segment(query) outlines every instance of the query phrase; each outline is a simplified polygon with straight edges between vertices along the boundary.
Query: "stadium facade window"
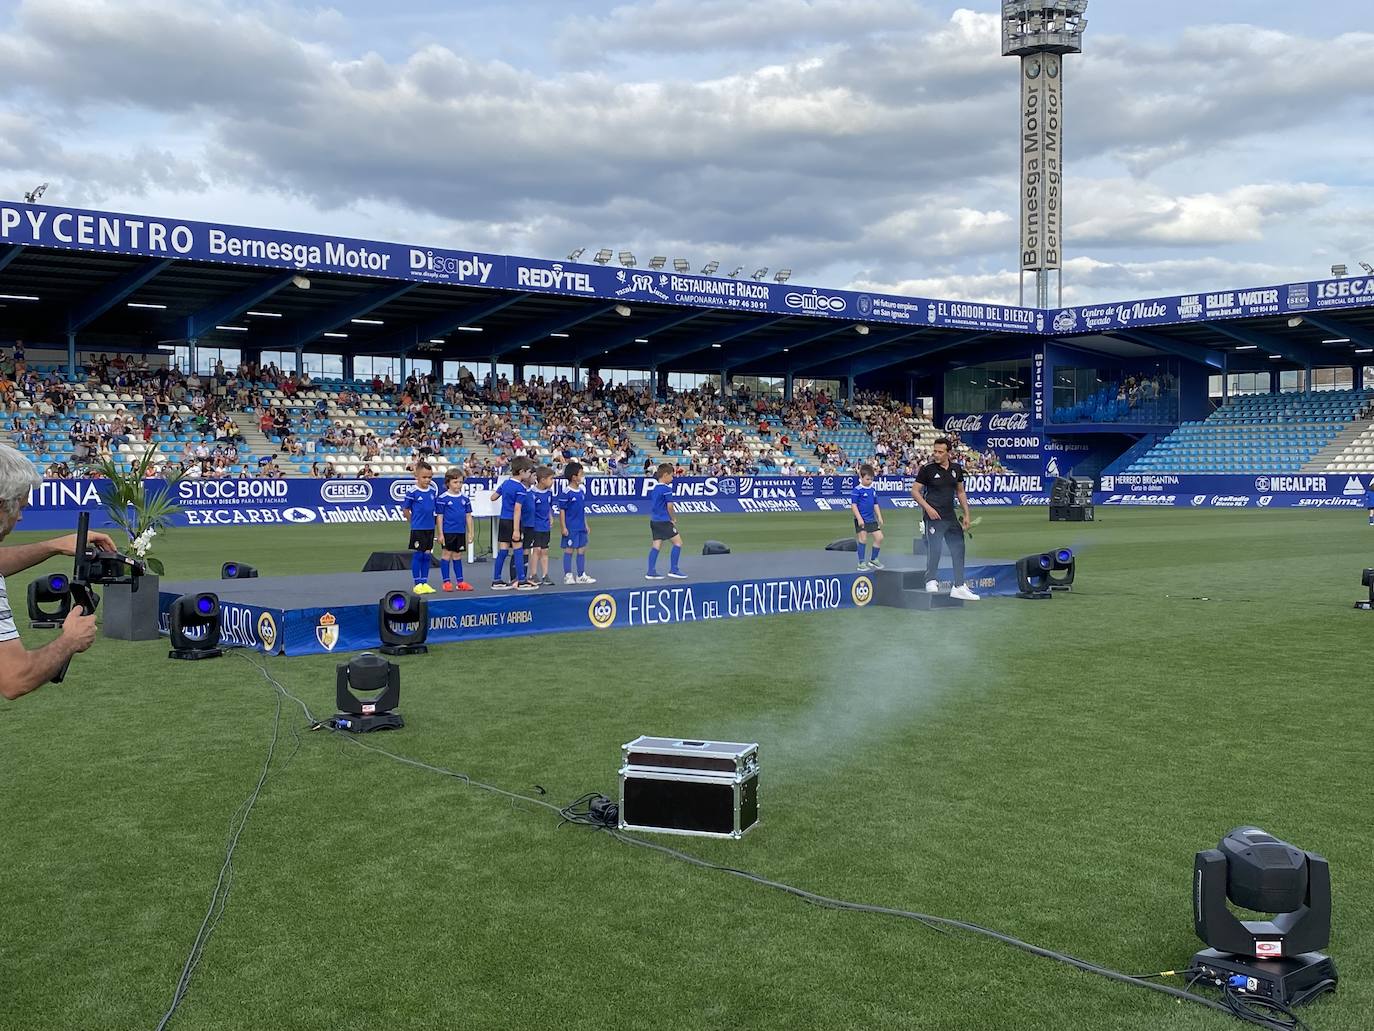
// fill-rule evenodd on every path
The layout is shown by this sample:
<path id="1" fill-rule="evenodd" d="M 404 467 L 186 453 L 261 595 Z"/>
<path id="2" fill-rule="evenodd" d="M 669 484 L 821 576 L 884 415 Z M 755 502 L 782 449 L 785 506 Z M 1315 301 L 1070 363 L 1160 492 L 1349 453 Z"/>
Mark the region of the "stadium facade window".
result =
<path id="1" fill-rule="evenodd" d="M 1298 392 L 1304 390 L 1303 375 L 1302 370 L 1280 370 L 1279 387 L 1280 392 Z M 1264 390 L 1254 390 L 1245 392 L 1253 393 L 1268 392 L 1267 384 Z M 1268 378 L 1267 374 L 1254 374 L 1263 375 L 1267 383 Z"/>
<path id="2" fill-rule="evenodd" d="M 731 383 L 733 391 L 737 394 L 747 392 L 752 397 L 782 397 L 785 387 L 785 380 L 780 377 L 766 377 L 742 375 L 733 377 Z"/>
<path id="3" fill-rule="evenodd" d="M 385 356 L 359 355 L 354 358 L 354 377 L 360 379 L 370 379 L 389 375 L 395 380 L 399 375 L 400 360 L 395 356 Z"/>
<path id="4" fill-rule="evenodd" d="M 833 379 L 817 379 L 796 377 L 793 384 L 794 396 L 801 394 L 804 390 L 809 390 L 813 393 L 824 392 L 827 396 L 834 398 L 839 396 L 840 388 L 840 381 Z"/>
<path id="5" fill-rule="evenodd" d="M 950 413 L 978 413 L 1004 410 L 1020 404 L 1020 410 L 1030 410 L 1032 369 L 1029 361 L 1013 360 L 955 369 L 945 374 L 944 409 Z"/>
<path id="6" fill-rule="evenodd" d="M 342 377 L 343 367 L 342 355 L 321 353 L 305 352 L 303 356 L 304 371 L 314 379 L 338 379 Z"/>
<path id="7" fill-rule="evenodd" d="M 1229 374 L 1229 388 L 1228 392 L 1230 396 L 1270 393 L 1270 373 L 1266 371 L 1258 372 L 1236 373 Z M 1297 389 L 1296 385 L 1282 389 Z M 1221 377 L 1213 377 L 1219 380 Z"/>
<path id="8" fill-rule="evenodd" d="M 668 387 L 675 392 L 686 392 L 694 390 L 705 389 L 709 386 L 712 390 L 719 391 L 720 377 L 717 373 L 669 372 L 668 377 Z"/>
<path id="9" fill-rule="evenodd" d="M 638 369 L 620 369 L 604 368 L 599 371 L 599 375 L 606 384 L 611 386 L 624 385 L 634 388 L 644 389 L 650 385 L 650 374 L 648 370 Z"/>
<path id="10" fill-rule="evenodd" d="M 1353 368 L 1345 366 L 1337 367 L 1324 367 L 1312 369 L 1312 377 L 1311 390 L 1315 392 L 1320 391 L 1348 390 L 1353 388 L 1354 382 Z"/>
<path id="11" fill-rule="evenodd" d="M 528 365 L 523 368 L 526 383 L 536 382 L 542 377 L 546 384 L 553 383 L 565 378 L 570 384 L 574 379 L 574 368 L 570 366 L 556 366 Z"/>
<path id="12" fill-rule="evenodd" d="M 241 360 L 241 351 L 236 348 L 218 348 L 201 346 L 196 349 L 196 372 L 203 375 L 212 374 L 217 361 L 222 361 L 226 371 L 236 370 Z M 178 346 L 173 349 L 172 359 L 174 366 L 189 372 L 190 350 L 188 346 Z"/>
<path id="13" fill-rule="evenodd" d="M 464 368 L 478 381 L 490 368 L 490 359 L 483 359 L 469 358 L 457 360 L 446 360 L 442 362 L 442 383 L 458 383 L 463 374 Z"/>

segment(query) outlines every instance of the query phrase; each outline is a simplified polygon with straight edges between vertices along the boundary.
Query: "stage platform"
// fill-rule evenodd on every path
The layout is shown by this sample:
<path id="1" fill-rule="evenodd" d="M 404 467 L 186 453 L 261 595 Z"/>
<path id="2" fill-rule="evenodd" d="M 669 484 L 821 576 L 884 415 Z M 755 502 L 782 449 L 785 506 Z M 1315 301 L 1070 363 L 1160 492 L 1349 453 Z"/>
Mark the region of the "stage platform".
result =
<path id="1" fill-rule="evenodd" d="M 494 590 L 489 586 L 493 563 L 464 564 L 474 592 L 428 594 L 429 644 L 480 638 L 632 627 L 799 612 L 821 612 L 884 605 L 906 608 L 958 607 L 964 603 L 949 598 L 949 567 L 942 568 L 942 590 L 937 596 L 924 593 L 924 560 L 894 553 L 885 570 L 858 573 L 855 553 L 818 550 L 708 556 L 684 554 L 682 566 L 689 579 L 646 581 L 644 559 L 591 561 L 589 571 L 599 582 L 591 585 L 563 585 L 560 556 L 551 556 L 551 572 L 558 584 L 533 591 Z M 159 600 L 164 633 L 168 608 L 180 595 L 212 591 L 221 599 L 223 644 L 277 654 L 298 655 L 356 651 L 379 646 L 378 602 L 389 590 L 407 590 L 414 584 L 408 571 L 377 572 L 161 583 Z M 1003 561 L 977 560 L 966 567 L 967 579 L 978 593 L 990 596 L 1016 594 L 1014 564 Z M 430 584 L 440 588 L 438 568 L 431 570 Z M 666 573 L 666 554 L 659 569 Z"/>

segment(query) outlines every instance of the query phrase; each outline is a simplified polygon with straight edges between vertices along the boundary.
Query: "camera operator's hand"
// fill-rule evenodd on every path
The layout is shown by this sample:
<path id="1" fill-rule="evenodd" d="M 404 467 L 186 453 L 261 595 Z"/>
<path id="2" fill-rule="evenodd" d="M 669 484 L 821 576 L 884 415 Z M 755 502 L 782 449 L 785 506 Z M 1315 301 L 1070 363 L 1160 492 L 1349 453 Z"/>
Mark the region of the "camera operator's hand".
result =
<path id="1" fill-rule="evenodd" d="M 96 617 L 92 614 L 86 614 L 84 609 L 74 608 L 65 618 L 62 628 L 62 638 L 68 640 L 75 652 L 84 652 L 93 644 L 96 634 Z"/>
<path id="2" fill-rule="evenodd" d="M 87 547 L 99 551 L 114 552 L 118 551 L 112 538 L 103 533 L 95 531 L 89 531 L 87 535 Z M 75 556 L 77 539 L 76 534 L 54 539 L 50 543 L 57 555 Z"/>

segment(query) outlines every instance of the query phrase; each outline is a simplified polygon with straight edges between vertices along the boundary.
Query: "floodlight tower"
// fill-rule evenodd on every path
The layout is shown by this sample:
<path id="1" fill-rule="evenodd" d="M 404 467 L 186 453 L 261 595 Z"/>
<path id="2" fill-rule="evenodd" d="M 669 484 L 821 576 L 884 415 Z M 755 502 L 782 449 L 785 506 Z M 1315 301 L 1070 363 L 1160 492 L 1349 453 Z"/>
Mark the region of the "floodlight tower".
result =
<path id="1" fill-rule="evenodd" d="M 1062 218 L 1063 54 L 1080 53 L 1088 0 L 1003 0 L 1003 55 L 1021 57 L 1021 96 L 1019 146 L 1021 157 L 1021 221 L 1020 254 L 1021 304 L 1025 304 L 1025 273 L 1035 273 L 1035 307 L 1050 308 L 1050 273 L 1054 272 L 1059 283 L 1056 304 L 1062 304 Z"/>

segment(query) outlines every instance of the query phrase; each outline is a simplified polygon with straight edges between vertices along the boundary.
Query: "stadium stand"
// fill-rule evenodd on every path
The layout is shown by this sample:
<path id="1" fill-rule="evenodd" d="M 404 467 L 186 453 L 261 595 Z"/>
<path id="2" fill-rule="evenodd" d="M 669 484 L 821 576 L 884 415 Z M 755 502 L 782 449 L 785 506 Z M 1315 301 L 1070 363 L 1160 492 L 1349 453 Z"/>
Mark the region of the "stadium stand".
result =
<path id="1" fill-rule="evenodd" d="M 1052 410 L 1052 419 L 1056 424 L 1129 422 L 1137 424 L 1165 425 L 1177 423 L 1179 415 L 1178 385 L 1174 377 L 1166 373 L 1152 376 L 1129 376 L 1103 385 L 1087 397 L 1073 405 L 1057 406 Z"/>
<path id="2" fill-rule="evenodd" d="M 1344 432 L 1350 431 L 1352 422 L 1368 417 L 1374 390 L 1349 390 L 1341 391 L 1246 395 L 1233 398 L 1202 422 L 1185 422 L 1124 470 L 1129 473 L 1267 473 L 1300 470 Z"/>
<path id="3" fill-rule="evenodd" d="M 441 466 L 461 465 L 469 475 L 500 476 L 512 456 L 524 455 L 560 466 L 577 459 L 593 474 L 643 474 L 664 460 L 697 475 L 843 473 L 871 461 L 882 473 L 911 475 L 928 459 L 939 432 L 924 413 L 879 394 L 862 395 L 847 407 L 822 392 L 803 391 L 790 402 L 740 391 L 724 398 L 700 389 L 652 399 L 639 390 L 591 381 L 580 391 L 567 382 L 476 382 L 469 374 L 446 386 L 421 378 L 317 381 L 269 367 L 218 368 L 203 377 L 147 364 L 146 358 L 101 356 L 72 377 L 56 365 L 11 366 L 0 380 L 4 435 L 51 477 L 90 475 L 104 459 L 125 471 L 151 447 L 156 471 L 184 470 L 192 477 L 259 476 L 371 477 L 405 475 L 422 456 Z M 955 439 L 955 453 L 970 471 L 997 471 L 998 461 L 965 447 Z"/>

